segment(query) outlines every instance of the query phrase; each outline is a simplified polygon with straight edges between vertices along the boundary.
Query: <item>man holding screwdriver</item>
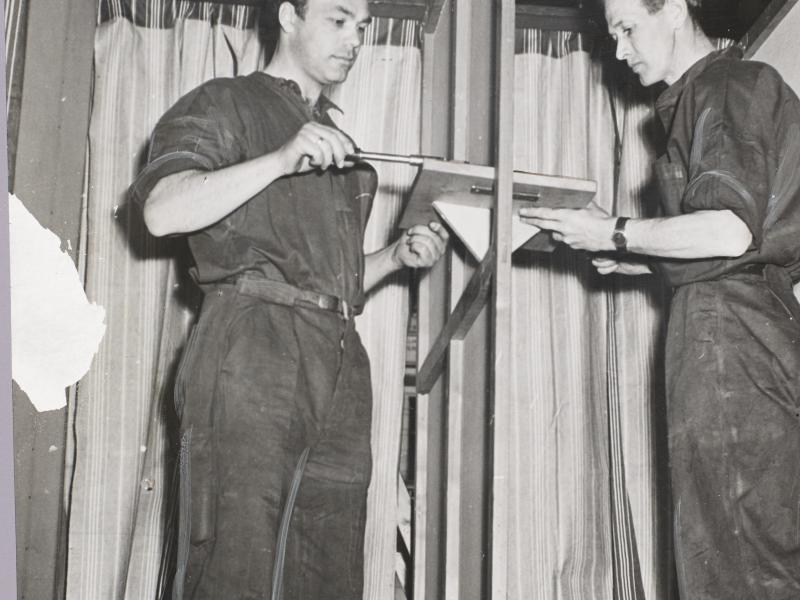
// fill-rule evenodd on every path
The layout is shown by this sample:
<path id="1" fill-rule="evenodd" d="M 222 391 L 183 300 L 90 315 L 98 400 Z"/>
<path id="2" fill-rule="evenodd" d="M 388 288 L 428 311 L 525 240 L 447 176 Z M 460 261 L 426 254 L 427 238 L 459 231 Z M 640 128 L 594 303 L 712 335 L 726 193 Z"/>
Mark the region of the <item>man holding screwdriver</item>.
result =
<path id="1" fill-rule="evenodd" d="M 185 95 L 160 120 L 152 136 L 149 161 L 132 186 L 132 195 L 142 204 L 146 226 L 155 236 L 186 234 L 195 263 L 192 276 L 205 293 L 202 311 L 183 356 L 176 384 L 176 403 L 181 419 L 181 487 L 177 571 L 173 587 L 174 598 L 361 599 L 363 583 L 363 542 L 367 489 L 370 478 L 371 392 L 369 362 L 352 320 L 361 310 L 366 292 L 388 274 L 403 267 L 430 267 L 443 253 L 448 235 L 438 223 L 411 227 L 386 249 L 364 256 L 363 232 L 377 185 L 374 169 L 346 160 L 357 148 L 327 115 L 336 108 L 321 92 L 324 86 L 344 81 L 356 58 L 370 19 L 366 0 L 269 0 L 264 8 L 277 36 L 277 48 L 264 71 L 241 77 L 211 80 Z"/>

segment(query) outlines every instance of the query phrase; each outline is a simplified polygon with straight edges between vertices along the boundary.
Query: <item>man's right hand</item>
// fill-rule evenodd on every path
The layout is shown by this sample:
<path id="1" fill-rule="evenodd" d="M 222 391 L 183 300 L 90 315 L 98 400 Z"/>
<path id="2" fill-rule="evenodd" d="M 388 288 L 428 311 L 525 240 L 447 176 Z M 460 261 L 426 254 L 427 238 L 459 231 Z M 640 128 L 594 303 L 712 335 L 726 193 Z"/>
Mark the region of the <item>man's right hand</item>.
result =
<path id="1" fill-rule="evenodd" d="M 347 155 L 355 152 L 355 146 L 350 138 L 338 129 L 315 122 L 308 122 L 295 135 L 280 148 L 277 152 L 286 175 L 306 172 L 314 169 L 325 170 L 334 165 L 339 168 L 352 165 L 344 160 Z"/>

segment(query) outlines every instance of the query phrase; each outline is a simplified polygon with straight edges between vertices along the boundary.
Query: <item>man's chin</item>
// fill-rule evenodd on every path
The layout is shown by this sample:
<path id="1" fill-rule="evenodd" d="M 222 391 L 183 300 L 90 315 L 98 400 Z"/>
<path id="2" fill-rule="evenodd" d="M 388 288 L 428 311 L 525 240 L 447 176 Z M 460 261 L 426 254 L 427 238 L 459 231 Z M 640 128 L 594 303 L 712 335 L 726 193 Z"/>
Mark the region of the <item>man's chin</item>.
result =
<path id="1" fill-rule="evenodd" d="M 352 65 L 351 66 L 339 68 L 332 70 L 328 75 L 328 80 L 330 84 L 335 84 L 344 82 L 346 80 Z"/>
<path id="2" fill-rule="evenodd" d="M 638 74 L 638 77 L 642 86 L 644 87 L 648 87 L 658 82 L 647 76 L 645 72 L 643 72 Z"/>

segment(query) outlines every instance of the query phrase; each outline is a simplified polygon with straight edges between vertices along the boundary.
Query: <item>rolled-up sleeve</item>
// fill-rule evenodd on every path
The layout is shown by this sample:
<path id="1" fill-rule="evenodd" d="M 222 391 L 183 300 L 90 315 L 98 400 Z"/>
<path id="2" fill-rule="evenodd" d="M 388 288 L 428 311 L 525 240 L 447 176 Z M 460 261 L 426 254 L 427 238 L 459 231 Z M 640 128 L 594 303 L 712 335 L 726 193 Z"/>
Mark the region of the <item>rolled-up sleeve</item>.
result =
<path id="1" fill-rule="evenodd" d="M 754 247 L 759 248 L 763 238 L 763 226 L 769 199 L 769 172 L 765 147 L 755 126 L 758 119 L 753 113 L 758 107 L 753 106 L 752 96 L 742 87 L 733 84 L 728 86 L 726 94 L 722 95 L 723 101 L 706 107 L 701 113 L 695 126 L 689 164 L 690 176 L 683 199 L 683 209 L 687 212 L 702 210 L 729 210 L 745 223 L 752 235 Z"/>
<path id="2" fill-rule="evenodd" d="M 150 140 L 147 162 L 130 187 L 130 195 L 135 202 L 142 205 L 157 182 L 168 175 L 184 171 L 197 169 L 209 171 L 236 163 L 239 154 L 237 147 L 237 134 L 232 125 L 219 108 L 219 101 L 214 96 L 212 88 L 201 87 L 179 100 L 158 122 Z"/>

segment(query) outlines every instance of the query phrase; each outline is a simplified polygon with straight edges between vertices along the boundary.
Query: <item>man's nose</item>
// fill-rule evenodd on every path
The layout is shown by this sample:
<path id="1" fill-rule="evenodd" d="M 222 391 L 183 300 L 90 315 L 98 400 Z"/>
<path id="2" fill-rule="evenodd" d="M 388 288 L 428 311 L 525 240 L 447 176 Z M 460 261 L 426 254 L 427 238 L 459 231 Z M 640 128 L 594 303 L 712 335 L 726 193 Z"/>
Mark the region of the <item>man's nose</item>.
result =
<path id="1" fill-rule="evenodd" d="M 351 30 L 349 34 L 347 39 L 347 43 L 349 48 L 355 51 L 361 47 L 363 43 L 363 34 L 361 30 L 357 27 Z"/>
<path id="2" fill-rule="evenodd" d="M 616 42 L 616 58 L 619 60 L 624 60 L 629 54 L 629 45 L 624 38 L 618 38 Z"/>

